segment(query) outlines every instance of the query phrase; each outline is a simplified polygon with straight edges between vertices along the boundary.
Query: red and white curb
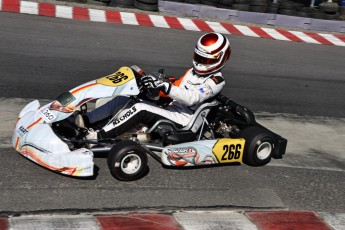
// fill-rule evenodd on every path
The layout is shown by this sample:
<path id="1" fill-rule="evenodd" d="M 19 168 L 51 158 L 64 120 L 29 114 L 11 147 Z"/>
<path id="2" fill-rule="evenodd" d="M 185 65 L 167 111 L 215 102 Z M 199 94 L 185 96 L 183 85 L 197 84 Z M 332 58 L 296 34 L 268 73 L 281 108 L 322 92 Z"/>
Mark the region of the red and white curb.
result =
<path id="1" fill-rule="evenodd" d="M 260 27 L 237 25 L 226 23 L 176 17 L 135 13 L 125 12 L 120 12 L 80 7 L 76 6 L 69 6 L 18 0 L 0 0 L 0 11 L 20 13 L 69 19 L 99 22 L 115 23 L 144 26 L 176 29 L 196 31 L 213 32 L 218 32 L 226 34 L 242 35 L 246 36 L 279 40 L 331 45 L 340 46 L 345 46 L 345 35 L 341 34 L 333 34 L 293 31 Z"/>
<path id="2" fill-rule="evenodd" d="M 311 230 L 345 230 L 345 213 L 334 213 L 324 212 L 320 213 L 299 211 L 250 211 L 246 212 L 230 211 L 215 211 L 211 212 L 203 211 L 193 211 L 191 212 L 176 212 L 171 214 L 147 213 L 125 213 L 109 215 L 94 215 L 90 214 L 68 215 L 32 215 L 13 217 L 0 217 L 0 230 L 5 230 L 9 229 L 14 230 L 43 229 L 71 229 L 108 230 L 112 229 L 123 230 L 147 229 L 154 230 L 179 230 L 183 229 L 188 230 L 218 229 L 255 230 L 292 230 L 296 229 Z"/>

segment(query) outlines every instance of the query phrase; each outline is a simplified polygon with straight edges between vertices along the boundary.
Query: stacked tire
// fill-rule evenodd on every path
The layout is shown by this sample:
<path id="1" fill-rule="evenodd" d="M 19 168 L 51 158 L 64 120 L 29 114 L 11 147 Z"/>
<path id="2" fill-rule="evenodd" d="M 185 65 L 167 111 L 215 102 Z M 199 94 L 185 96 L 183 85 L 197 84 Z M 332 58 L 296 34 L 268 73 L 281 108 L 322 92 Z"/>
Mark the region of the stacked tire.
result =
<path id="1" fill-rule="evenodd" d="M 340 6 L 339 9 L 339 19 L 341 20 L 345 20 L 345 6 Z"/>
<path id="2" fill-rule="evenodd" d="M 133 6 L 134 0 L 112 0 L 109 5 L 110 6 L 114 7 L 129 8 L 133 8 Z"/>
<path id="3" fill-rule="evenodd" d="M 319 5 L 319 10 L 323 12 L 324 12 L 324 19 L 333 20 L 338 18 L 339 14 L 339 7 L 337 3 L 329 2 L 325 2 Z"/>
<path id="4" fill-rule="evenodd" d="M 266 0 L 251 0 L 250 5 L 250 11 L 253 12 L 265 13 L 267 10 L 268 5 Z"/>
<path id="5" fill-rule="evenodd" d="M 200 3 L 204 5 L 212 6 L 217 7 L 219 0 L 201 0 Z"/>
<path id="6" fill-rule="evenodd" d="M 109 6 L 125 8 L 137 8 L 141 10 L 150 11 L 158 11 L 158 0 L 111 0 Z"/>
<path id="7" fill-rule="evenodd" d="M 250 11 L 250 0 L 234 0 L 234 5 L 233 3 L 232 7 L 234 10 L 245 11 Z"/>
<path id="8" fill-rule="evenodd" d="M 229 9 L 233 9 L 234 0 L 219 0 L 217 7 L 222 8 Z"/>
<path id="9" fill-rule="evenodd" d="M 269 2 L 268 4 L 267 13 L 270 13 L 277 14 L 279 9 L 279 3 Z"/>
<path id="10" fill-rule="evenodd" d="M 309 18 L 312 17 L 313 13 L 313 8 L 310 7 L 306 7 L 304 6 L 302 7 L 298 9 L 297 8 L 297 13 L 296 15 L 300 17 L 305 17 Z"/>
<path id="11" fill-rule="evenodd" d="M 192 4 L 200 4 L 201 0 L 184 0 L 185 3 Z"/>
<path id="12" fill-rule="evenodd" d="M 81 3 L 85 3 L 90 5 L 103 6 L 108 6 L 110 2 L 110 0 L 83 0 L 85 1 L 80 1 Z M 74 2 L 73 0 L 72 2 Z M 79 2 L 78 0 L 77 2 Z"/>
<path id="13" fill-rule="evenodd" d="M 135 7 L 141 10 L 150 11 L 158 11 L 158 0 L 134 0 L 134 7 Z"/>
<path id="14" fill-rule="evenodd" d="M 297 14 L 295 10 L 295 3 L 291 1 L 287 0 L 282 0 L 284 1 L 280 1 L 279 8 L 279 9 L 278 13 L 283 15 L 294 16 Z"/>

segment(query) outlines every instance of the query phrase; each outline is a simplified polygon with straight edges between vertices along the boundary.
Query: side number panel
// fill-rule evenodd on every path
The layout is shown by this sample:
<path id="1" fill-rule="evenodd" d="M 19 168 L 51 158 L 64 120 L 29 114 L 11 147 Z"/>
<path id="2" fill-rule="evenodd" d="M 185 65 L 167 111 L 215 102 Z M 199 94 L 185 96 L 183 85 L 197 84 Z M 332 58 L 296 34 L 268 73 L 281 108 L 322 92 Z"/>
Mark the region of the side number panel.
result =
<path id="1" fill-rule="evenodd" d="M 212 149 L 213 153 L 216 157 L 219 163 L 227 163 L 242 162 L 244 146 L 245 146 L 245 139 L 237 139 L 223 138 L 218 140 L 215 144 Z"/>

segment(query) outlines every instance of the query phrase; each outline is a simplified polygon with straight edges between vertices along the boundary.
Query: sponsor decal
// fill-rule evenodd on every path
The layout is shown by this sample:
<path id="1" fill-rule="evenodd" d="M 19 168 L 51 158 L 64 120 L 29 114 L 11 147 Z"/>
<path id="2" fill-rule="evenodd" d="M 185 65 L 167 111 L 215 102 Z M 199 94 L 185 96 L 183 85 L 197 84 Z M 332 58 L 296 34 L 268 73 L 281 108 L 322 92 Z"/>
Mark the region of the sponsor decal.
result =
<path id="1" fill-rule="evenodd" d="M 179 148 L 167 149 L 167 153 L 166 153 L 167 155 L 173 153 L 183 154 L 184 153 L 195 153 L 198 151 L 195 148 L 191 147 L 187 147 L 185 148 Z"/>
<path id="2" fill-rule="evenodd" d="M 195 148 L 191 147 L 186 147 L 182 148 L 169 148 L 165 151 L 164 152 L 167 157 L 168 161 L 172 164 L 170 165 L 179 166 L 185 166 L 189 164 L 190 165 L 196 165 L 199 163 L 199 159 L 200 155 Z"/>
<path id="3" fill-rule="evenodd" d="M 55 120 L 56 117 L 52 111 L 47 108 L 45 108 L 39 111 L 40 115 L 43 119 L 44 121 L 48 123 L 54 120 Z"/>
<path id="4" fill-rule="evenodd" d="M 200 92 L 204 94 L 209 94 L 210 93 L 208 88 L 205 86 L 201 88 L 199 88 L 199 90 Z"/>
<path id="5" fill-rule="evenodd" d="M 132 107 L 123 115 L 119 118 L 116 118 L 113 122 L 113 124 L 114 126 L 120 123 L 121 122 L 122 122 L 131 117 L 137 110 L 134 105 L 133 107 Z"/>
<path id="6" fill-rule="evenodd" d="M 28 131 L 28 130 L 22 126 L 20 126 L 17 130 L 18 135 L 21 137 L 22 137 L 29 132 Z"/>
<path id="7" fill-rule="evenodd" d="M 127 67 L 122 67 L 116 72 L 107 76 L 101 78 L 97 80 L 97 83 L 102 84 L 108 86 L 119 86 L 124 84 L 134 78 L 134 75 L 131 69 Z"/>

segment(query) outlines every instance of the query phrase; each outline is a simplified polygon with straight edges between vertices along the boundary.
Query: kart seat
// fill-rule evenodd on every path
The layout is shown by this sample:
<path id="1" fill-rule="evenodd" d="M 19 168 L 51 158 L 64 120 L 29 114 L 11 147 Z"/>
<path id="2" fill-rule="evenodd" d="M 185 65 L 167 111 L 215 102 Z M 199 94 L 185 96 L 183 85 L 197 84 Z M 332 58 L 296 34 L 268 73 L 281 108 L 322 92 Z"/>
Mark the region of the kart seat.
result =
<path id="1" fill-rule="evenodd" d="M 208 102 L 201 105 L 195 112 L 192 117 L 190 122 L 187 126 L 183 127 L 178 127 L 175 123 L 171 121 L 166 119 L 162 119 L 156 122 L 148 131 L 148 133 L 150 133 L 154 131 L 157 131 L 157 129 L 169 129 L 172 131 L 174 130 L 180 132 L 189 132 L 196 133 L 199 129 L 203 123 L 205 118 L 206 118 L 212 107 L 216 106 L 219 103 L 215 100 L 211 101 L 213 102 Z"/>

